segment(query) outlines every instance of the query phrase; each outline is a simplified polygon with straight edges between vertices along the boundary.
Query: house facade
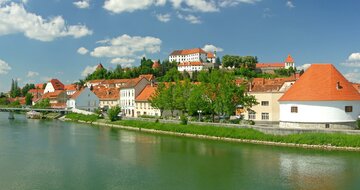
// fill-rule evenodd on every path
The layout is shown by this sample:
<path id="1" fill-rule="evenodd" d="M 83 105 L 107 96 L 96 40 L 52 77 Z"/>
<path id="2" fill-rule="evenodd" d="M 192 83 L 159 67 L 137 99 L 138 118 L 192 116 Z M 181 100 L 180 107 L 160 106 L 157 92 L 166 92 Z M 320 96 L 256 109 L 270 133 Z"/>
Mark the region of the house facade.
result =
<path id="1" fill-rule="evenodd" d="M 109 88 L 102 86 L 98 86 L 93 88 L 93 91 L 99 99 L 99 107 L 105 110 L 109 109 L 116 106 L 120 106 L 120 88 Z"/>
<path id="2" fill-rule="evenodd" d="M 49 99 L 49 101 L 51 105 L 52 108 L 64 108 L 66 107 L 66 103 L 68 98 L 68 95 L 67 95 L 65 90 L 56 90 L 53 92 L 49 92 L 44 94 L 41 99 Z"/>
<path id="3" fill-rule="evenodd" d="M 320 128 L 324 129 L 328 128 L 333 129 L 352 129 L 356 127 L 356 121 L 360 113 L 360 95 L 359 93 L 332 64 L 312 64 L 292 87 L 279 99 L 280 105 L 280 127 L 291 128 Z"/>
<path id="4" fill-rule="evenodd" d="M 161 111 L 158 109 L 152 107 L 150 101 L 151 96 L 155 93 L 156 89 L 156 87 L 152 85 L 147 85 L 141 93 L 136 97 L 135 102 L 135 117 L 139 117 L 144 115 L 149 116 L 161 116 Z"/>
<path id="5" fill-rule="evenodd" d="M 200 48 L 194 48 L 194 49 L 176 50 L 172 52 L 169 56 L 169 61 L 172 62 L 174 61 L 178 63 L 189 62 L 203 62 L 207 60 L 207 52 Z"/>
<path id="6" fill-rule="evenodd" d="M 46 85 L 46 86 L 44 90 L 44 94 L 51 92 L 55 92 L 57 90 L 64 90 L 65 88 L 64 84 L 62 83 L 57 79 L 51 79 Z"/>
<path id="7" fill-rule="evenodd" d="M 99 98 L 88 88 L 84 88 L 79 90 L 78 90 L 67 100 L 66 104 L 68 108 L 73 108 L 92 112 L 96 110 L 99 106 Z"/>
<path id="8" fill-rule="evenodd" d="M 178 71 L 183 72 L 185 71 L 190 72 L 199 71 L 203 70 L 204 66 L 204 64 L 200 62 L 184 62 L 179 64 L 178 65 Z"/>

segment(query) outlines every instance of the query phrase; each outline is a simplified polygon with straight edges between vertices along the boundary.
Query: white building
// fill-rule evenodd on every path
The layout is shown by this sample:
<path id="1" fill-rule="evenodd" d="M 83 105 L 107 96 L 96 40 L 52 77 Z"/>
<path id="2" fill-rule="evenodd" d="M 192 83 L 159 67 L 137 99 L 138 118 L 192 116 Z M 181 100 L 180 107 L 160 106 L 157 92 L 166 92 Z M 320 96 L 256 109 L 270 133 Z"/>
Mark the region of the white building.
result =
<path id="1" fill-rule="evenodd" d="M 352 129 L 356 127 L 356 121 L 358 118 L 360 111 L 360 94 L 344 77 L 332 64 L 312 64 L 307 70 L 293 86 L 279 99 L 280 107 L 280 127 L 317 128 L 339 128 Z"/>
<path id="2" fill-rule="evenodd" d="M 161 116 L 161 111 L 158 109 L 152 107 L 150 101 L 151 96 L 155 93 L 156 89 L 157 88 L 151 85 L 147 85 L 141 93 L 136 97 L 135 102 L 136 104 L 135 117 L 138 117 L 143 115 L 152 116 Z"/>
<path id="3" fill-rule="evenodd" d="M 143 77 L 139 77 L 139 78 L 132 79 L 124 86 L 120 89 L 120 106 L 123 114 L 128 117 L 135 117 L 135 99 L 148 84 L 150 84 L 150 83 L 147 79 Z"/>
<path id="4" fill-rule="evenodd" d="M 44 90 L 44 94 L 51 92 L 55 92 L 57 90 L 64 90 L 64 84 L 62 83 L 57 79 L 51 79 L 46 85 L 46 86 Z"/>
<path id="5" fill-rule="evenodd" d="M 190 72 L 199 71 L 203 70 L 204 66 L 204 64 L 200 62 L 183 62 L 179 64 L 178 65 L 178 71 L 182 72 L 185 71 Z"/>
<path id="6" fill-rule="evenodd" d="M 99 107 L 99 98 L 88 88 L 84 88 L 80 90 L 75 92 L 66 103 L 67 107 L 70 108 L 75 108 L 81 110 L 89 111 L 93 111 Z"/>
<path id="7" fill-rule="evenodd" d="M 209 54 L 202 49 L 200 48 L 195 48 L 195 49 L 177 50 L 173 51 L 169 56 L 169 60 L 170 62 L 174 61 L 178 63 L 187 62 L 205 62 L 207 59 L 207 54 Z"/>

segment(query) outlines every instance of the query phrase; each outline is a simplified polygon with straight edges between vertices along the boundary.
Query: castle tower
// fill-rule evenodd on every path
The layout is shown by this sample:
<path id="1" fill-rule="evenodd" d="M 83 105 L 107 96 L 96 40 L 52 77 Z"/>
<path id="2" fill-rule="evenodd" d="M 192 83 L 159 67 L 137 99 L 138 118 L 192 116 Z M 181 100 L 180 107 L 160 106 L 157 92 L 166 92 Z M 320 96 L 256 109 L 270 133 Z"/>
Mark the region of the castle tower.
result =
<path id="1" fill-rule="evenodd" d="M 294 69 L 295 69 L 295 64 L 294 60 L 290 54 L 289 54 L 286 59 L 285 62 L 285 69 L 287 69 L 291 67 Z"/>

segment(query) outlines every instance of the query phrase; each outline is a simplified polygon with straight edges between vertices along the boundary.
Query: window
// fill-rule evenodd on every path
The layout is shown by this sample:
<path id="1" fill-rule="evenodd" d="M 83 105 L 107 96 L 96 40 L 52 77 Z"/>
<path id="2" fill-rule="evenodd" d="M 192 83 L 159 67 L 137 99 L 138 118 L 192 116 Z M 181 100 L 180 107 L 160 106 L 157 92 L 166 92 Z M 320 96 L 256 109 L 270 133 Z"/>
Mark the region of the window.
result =
<path id="1" fill-rule="evenodd" d="M 254 112 L 249 112 L 248 115 L 248 119 L 251 120 L 255 120 L 256 118 L 256 113 Z"/>
<path id="2" fill-rule="evenodd" d="M 269 101 L 261 101 L 261 106 L 269 106 Z"/>
<path id="3" fill-rule="evenodd" d="M 269 120 L 269 113 L 263 113 L 261 114 L 262 120 Z"/>
<path id="4" fill-rule="evenodd" d="M 292 106 L 291 109 L 291 113 L 298 113 L 298 107 L 296 106 Z"/>
<path id="5" fill-rule="evenodd" d="M 353 107 L 351 106 L 345 106 L 345 112 L 352 112 L 353 111 Z"/>

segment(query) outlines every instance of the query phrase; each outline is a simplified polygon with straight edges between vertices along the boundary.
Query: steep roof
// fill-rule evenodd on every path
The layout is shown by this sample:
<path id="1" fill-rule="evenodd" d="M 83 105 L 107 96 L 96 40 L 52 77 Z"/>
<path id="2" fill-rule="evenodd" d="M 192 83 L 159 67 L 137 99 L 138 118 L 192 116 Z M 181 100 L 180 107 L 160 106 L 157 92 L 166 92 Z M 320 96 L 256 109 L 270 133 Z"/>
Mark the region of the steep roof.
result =
<path id="1" fill-rule="evenodd" d="M 291 55 L 289 54 L 286 59 L 285 62 L 286 63 L 294 63 L 294 61 Z"/>
<path id="2" fill-rule="evenodd" d="M 152 94 L 154 94 L 157 88 L 158 87 L 150 86 L 152 85 L 147 85 L 141 93 L 137 96 L 135 100 L 138 101 L 148 101 L 150 98 Z"/>
<path id="3" fill-rule="evenodd" d="M 360 100 L 360 95 L 350 82 L 331 64 L 312 64 L 299 79 L 278 101 L 347 101 Z"/>
<path id="4" fill-rule="evenodd" d="M 139 78 L 145 78 L 149 81 L 153 80 L 155 78 L 153 74 L 142 74 L 144 75 L 140 75 Z"/>
<path id="5" fill-rule="evenodd" d="M 80 90 L 77 90 L 71 97 L 71 99 L 77 99 L 78 96 L 83 92 L 85 88 L 84 88 Z"/>
<path id="6" fill-rule="evenodd" d="M 207 54 L 208 53 L 203 50 L 204 49 L 199 48 L 195 48 L 193 49 L 177 50 L 173 51 L 170 55 L 174 56 L 175 55 L 186 55 L 199 53 L 203 54 Z"/>
<path id="7" fill-rule="evenodd" d="M 103 69 L 105 68 L 103 66 L 100 62 L 97 66 L 96 70 Z"/>
<path id="8" fill-rule="evenodd" d="M 51 79 L 49 82 L 51 83 L 55 90 L 64 90 L 64 84 L 62 83 L 57 79 Z"/>

